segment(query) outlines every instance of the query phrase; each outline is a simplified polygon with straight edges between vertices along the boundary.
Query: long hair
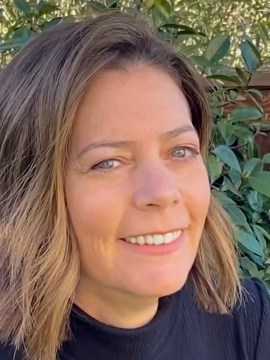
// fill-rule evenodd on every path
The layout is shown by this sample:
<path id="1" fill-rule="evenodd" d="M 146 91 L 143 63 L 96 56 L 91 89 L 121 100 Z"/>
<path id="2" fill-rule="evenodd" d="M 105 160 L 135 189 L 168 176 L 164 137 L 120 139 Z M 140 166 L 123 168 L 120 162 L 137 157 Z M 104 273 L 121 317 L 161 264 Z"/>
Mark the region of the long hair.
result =
<path id="1" fill-rule="evenodd" d="M 79 258 L 75 239 L 68 217 L 65 200 L 64 181 L 66 161 L 69 153 L 69 143 L 76 112 L 82 98 L 91 81 L 102 72 L 114 68 L 127 67 L 137 63 L 144 63 L 163 70 L 176 80 L 187 99 L 191 111 L 193 124 L 199 134 L 202 154 L 206 155 L 211 129 L 211 116 L 205 91 L 198 75 L 188 60 L 167 44 L 161 41 L 148 24 L 138 17 L 115 12 L 77 21 L 66 21 L 38 35 L 23 49 L 19 52 L 0 74 L 0 310 L 0 341 L 12 343 L 15 348 L 23 350 L 28 360 L 54 360 L 61 344 L 68 336 L 70 310 L 74 293 L 79 277 Z M 199 304 L 209 311 L 227 313 L 236 302 L 240 291 L 234 238 L 231 223 L 222 208 L 212 199 L 196 259 L 190 274 L 195 288 Z"/>

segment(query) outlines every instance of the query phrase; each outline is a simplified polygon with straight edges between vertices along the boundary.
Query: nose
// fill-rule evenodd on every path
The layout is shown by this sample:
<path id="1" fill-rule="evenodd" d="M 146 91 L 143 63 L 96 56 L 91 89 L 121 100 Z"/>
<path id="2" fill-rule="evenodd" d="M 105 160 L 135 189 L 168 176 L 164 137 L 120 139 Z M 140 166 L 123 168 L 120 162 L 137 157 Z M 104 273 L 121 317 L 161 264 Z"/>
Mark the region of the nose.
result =
<path id="1" fill-rule="evenodd" d="M 149 164 L 145 165 L 143 169 L 138 169 L 136 176 L 134 178 L 136 186 L 136 190 L 134 194 L 134 202 L 136 207 L 140 209 L 146 210 L 155 207 L 158 209 L 165 209 L 171 206 L 178 204 L 181 196 L 177 182 L 176 176 L 170 169 L 161 162 L 157 164 Z"/>

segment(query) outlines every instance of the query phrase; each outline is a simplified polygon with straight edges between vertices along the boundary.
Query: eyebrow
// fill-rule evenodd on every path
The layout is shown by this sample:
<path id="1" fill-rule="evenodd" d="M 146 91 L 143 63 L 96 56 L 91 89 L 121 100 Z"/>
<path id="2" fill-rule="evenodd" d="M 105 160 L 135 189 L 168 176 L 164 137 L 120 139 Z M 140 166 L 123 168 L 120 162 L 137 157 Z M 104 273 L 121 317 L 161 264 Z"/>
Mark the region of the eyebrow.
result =
<path id="1" fill-rule="evenodd" d="M 104 147 L 108 147 L 118 149 L 129 148 L 135 145 L 135 141 L 129 140 L 123 140 L 121 141 L 114 141 L 98 142 L 94 142 L 90 143 L 82 149 L 82 150 L 77 156 L 77 158 L 81 157 L 84 154 L 94 149 Z M 197 132 L 194 127 L 190 124 L 187 124 L 182 126 L 161 134 L 160 135 L 160 139 L 162 140 L 171 139 L 188 132 L 192 132 L 196 134 L 197 134 Z"/>

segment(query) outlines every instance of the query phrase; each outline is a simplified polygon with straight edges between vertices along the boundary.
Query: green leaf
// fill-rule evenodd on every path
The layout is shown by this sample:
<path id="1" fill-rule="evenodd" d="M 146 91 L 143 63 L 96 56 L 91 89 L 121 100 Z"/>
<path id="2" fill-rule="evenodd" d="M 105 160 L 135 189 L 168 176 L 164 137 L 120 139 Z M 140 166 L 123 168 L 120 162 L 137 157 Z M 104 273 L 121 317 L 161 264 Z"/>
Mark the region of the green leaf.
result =
<path id="1" fill-rule="evenodd" d="M 242 126 L 232 125 L 233 129 L 233 133 L 236 137 L 240 139 L 244 139 L 246 141 L 250 139 L 254 140 L 253 139 L 254 135 L 253 134 L 246 126 Z"/>
<path id="2" fill-rule="evenodd" d="M 224 164 L 229 166 L 231 168 L 241 173 L 241 169 L 237 158 L 233 151 L 228 147 L 224 145 L 219 145 L 218 147 L 214 149 L 213 153 L 217 155 Z"/>
<path id="3" fill-rule="evenodd" d="M 231 121 L 237 122 L 249 120 L 257 120 L 262 118 L 263 116 L 263 114 L 258 108 L 254 107 L 245 107 L 241 108 L 236 108 L 231 114 Z"/>
<path id="4" fill-rule="evenodd" d="M 262 246 L 257 240 L 254 235 L 252 235 L 241 229 L 237 229 L 236 233 L 236 237 L 239 243 L 245 248 L 255 254 L 260 256 L 264 256 L 264 251 Z"/>
<path id="5" fill-rule="evenodd" d="M 205 53 L 205 57 L 211 61 L 212 63 L 216 63 L 226 56 L 230 48 L 230 36 L 228 35 L 222 35 L 214 38 L 209 44 L 207 48 Z"/>
<path id="6" fill-rule="evenodd" d="M 259 272 L 257 267 L 256 264 L 247 257 L 243 257 L 242 259 L 241 257 L 241 264 L 242 268 L 248 271 L 248 275 L 254 277 L 258 277 Z"/>
<path id="7" fill-rule="evenodd" d="M 234 194 L 241 198 L 242 198 L 242 194 L 241 193 L 238 189 L 229 178 L 225 176 L 224 179 L 222 186 L 222 191 L 228 191 L 228 190 L 232 192 Z"/>
<path id="8" fill-rule="evenodd" d="M 264 161 L 262 162 L 266 164 L 270 164 L 270 153 L 268 153 L 264 155 L 262 161 Z"/>
<path id="9" fill-rule="evenodd" d="M 12 40 L 9 41 L 15 41 L 13 42 L 19 41 L 23 43 L 23 42 L 29 38 L 31 33 L 30 33 L 29 29 L 25 26 L 20 26 L 22 27 L 17 28 L 14 32 L 12 36 Z"/>
<path id="10" fill-rule="evenodd" d="M 230 100 L 235 101 L 237 101 L 238 96 L 239 96 L 238 92 L 233 90 L 229 90 L 229 96 Z"/>
<path id="11" fill-rule="evenodd" d="M 211 66 L 211 62 L 208 59 L 203 56 L 198 56 L 194 55 L 193 57 L 192 55 L 192 60 L 198 65 L 203 68 L 205 67 L 209 67 Z"/>
<path id="12" fill-rule="evenodd" d="M 259 153 L 257 144 L 253 141 L 251 142 L 249 142 L 247 148 L 247 154 L 249 158 L 256 157 L 260 156 L 259 155 Z"/>
<path id="13" fill-rule="evenodd" d="M 159 29 L 163 29 L 163 28 L 167 29 L 171 29 L 182 30 L 188 31 L 195 34 L 198 34 L 197 30 L 190 27 L 186 25 L 170 23 L 166 23 L 168 24 L 164 24 L 159 27 Z"/>
<path id="14" fill-rule="evenodd" d="M 235 170 L 231 168 L 228 173 L 228 175 L 235 187 L 235 188 L 239 189 L 241 185 L 242 181 L 242 174 Z"/>
<path id="15" fill-rule="evenodd" d="M 225 141 L 227 146 L 231 146 L 234 141 L 235 141 L 235 137 L 233 135 L 234 128 L 232 124 L 226 120 L 221 120 L 217 122 L 217 127 L 224 140 Z"/>
<path id="16" fill-rule="evenodd" d="M 14 0 L 14 3 L 18 9 L 22 11 L 25 15 L 30 15 L 31 13 L 31 7 L 27 1 L 25 0 Z"/>
<path id="17" fill-rule="evenodd" d="M 237 206 L 235 202 L 228 196 L 227 196 L 225 192 L 217 191 L 218 190 L 213 190 L 212 192 L 215 197 L 224 207 L 228 205 L 232 205 Z"/>
<path id="18" fill-rule="evenodd" d="M 198 33 L 193 29 L 189 30 L 182 30 L 177 32 L 178 37 L 179 36 L 188 35 L 198 35 Z"/>
<path id="19" fill-rule="evenodd" d="M 263 204 L 260 197 L 259 197 L 257 192 L 252 190 L 251 190 L 247 193 L 246 198 L 252 210 L 257 212 L 261 212 L 262 210 L 262 206 Z"/>
<path id="20" fill-rule="evenodd" d="M 39 3 L 37 7 L 39 16 L 43 16 L 44 15 L 49 14 L 57 10 L 59 10 L 59 7 L 54 4 L 50 3 L 46 3 L 42 1 L 42 2 Z"/>
<path id="21" fill-rule="evenodd" d="M 117 8 L 117 4 L 118 6 L 117 0 L 106 0 L 106 4 L 108 8 L 112 9 L 113 8 Z"/>
<path id="22" fill-rule="evenodd" d="M 257 158 L 250 158 L 244 165 L 243 172 L 243 176 L 246 177 L 250 176 L 254 171 L 261 171 L 263 168 L 263 162 L 261 159 Z"/>
<path id="23" fill-rule="evenodd" d="M 261 91 L 260 90 L 251 88 L 252 89 L 247 89 L 246 92 L 249 93 L 254 94 L 260 98 L 261 100 L 263 99 L 263 95 Z"/>
<path id="24" fill-rule="evenodd" d="M 266 171 L 257 171 L 259 172 L 255 172 L 248 177 L 248 181 L 250 186 L 255 190 L 262 194 L 267 196 L 270 197 L 270 172 Z"/>
<path id="25" fill-rule="evenodd" d="M 155 0 L 154 2 L 154 6 L 158 9 L 161 14 L 167 18 L 171 15 L 172 11 L 172 8 L 170 3 L 166 0 Z"/>
<path id="26" fill-rule="evenodd" d="M 232 219 L 234 223 L 235 224 L 244 228 L 250 232 L 251 232 L 251 230 L 246 218 L 246 216 L 242 210 L 237 205 L 229 204 L 228 205 L 224 204 L 223 204 L 225 209 Z"/>
<path id="27" fill-rule="evenodd" d="M 252 225 L 252 227 L 256 236 L 256 237 L 261 244 L 264 249 L 266 249 L 267 246 L 264 234 L 263 233 L 261 230 L 262 228 L 260 226 L 256 225 Z"/>
<path id="28" fill-rule="evenodd" d="M 230 75 L 232 76 L 220 74 L 213 74 L 215 75 L 210 75 L 206 77 L 208 79 L 221 80 L 223 84 L 226 83 L 234 83 L 240 85 L 242 84 L 241 80 L 236 76 Z"/>
<path id="29" fill-rule="evenodd" d="M 24 38 L 20 39 L 19 38 L 17 39 L 12 40 L 14 41 L 5 42 L 7 43 L 0 44 L 0 53 L 7 51 L 10 51 L 20 49 L 22 47 L 26 40 Z"/>
<path id="30" fill-rule="evenodd" d="M 247 221 L 246 216 L 239 206 L 224 192 L 218 191 L 213 190 L 212 192 L 215 197 L 220 203 L 224 208 L 233 221 L 233 223 L 244 228 L 249 232 L 253 232 L 252 231 Z"/>
<path id="31" fill-rule="evenodd" d="M 145 5 L 147 9 L 151 9 L 153 7 L 154 3 L 155 0 L 145 0 Z"/>
<path id="32" fill-rule="evenodd" d="M 241 80 L 242 83 L 245 83 L 247 81 L 248 77 L 246 73 L 247 72 L 245 72 L 240 68 L 236 67 L 235 69 L 238 76 Z"/>
<path id="33" fill-rule="evenodd" d="M 261 58 L 261 56 L 259 52 L 256 48 L 252 43 L 251 41 L 247 40 L 243 40 L 241 44 L 240 45 L 241 54 L 244 61 L 248 69 L 252 72 L 253 72 L 260 67 L 262 63 Z"/>
<path id="34" fill-rule="evenodd" d="M 52 27 L 60 23 L 63 19 L 62 17 L 59 17 L 55 18 L 51 19 L 53 20 L 47 21 L 44 25 L 44 30 Z"/>
<path id="35" fill-rule="evenodd" d="M 266 239 L 270 240 L 270 232 L 268 232 L 262 227 L 258 225 L 253 225 L 253 227 L 257 229 Z"/>
<path id="36" fill-rule="evenodd" d="M 211 184 L 213 184 L 220 176 L 222 172 L 223 166 L 223 165 L 219 159 L 215 156 L 212 154 L 211 153 L 208 157 L 207 162 L 207 166 Z"/>
<path id="37" fill-rule="evenodd" d="M 93 1 L 88 1 L 87 3 L 87 7 L 97 11 L 101 11 L 106 10 L 106 6 L 103 4 L 97 1 L 91 0 Z"/>

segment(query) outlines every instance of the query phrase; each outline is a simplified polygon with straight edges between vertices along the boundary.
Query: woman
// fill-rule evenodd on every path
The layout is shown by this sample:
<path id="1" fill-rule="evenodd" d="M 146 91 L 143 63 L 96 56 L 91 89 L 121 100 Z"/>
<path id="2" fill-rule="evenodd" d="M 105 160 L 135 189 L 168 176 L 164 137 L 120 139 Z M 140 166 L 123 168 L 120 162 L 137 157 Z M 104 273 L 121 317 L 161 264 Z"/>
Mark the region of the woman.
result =
<path id="1" fill-rule="evenodd" d="M 1 74 L 0 107 L 1 132 L 0 136 L 1 246 L 0 318 L 1 360 L 19 359 L 38 360 L 104 360 L 108 359 L 169 360 L 185 359 L 270 360 L 267 340 L 270 334 L 270 303 L 268 293 L 260 283 L 251 280 L 240 283 L 237 273 L 237 260 L 231 222 L 212 197 L 204 163 L 211 127 L 210 115 L 205 94 L 195 71 L 186 59 L 156 37 L 143 21 L 125 14 L 112 13 L 77 22 L 65 22 L 38 36 L 19 53 Z"/>

